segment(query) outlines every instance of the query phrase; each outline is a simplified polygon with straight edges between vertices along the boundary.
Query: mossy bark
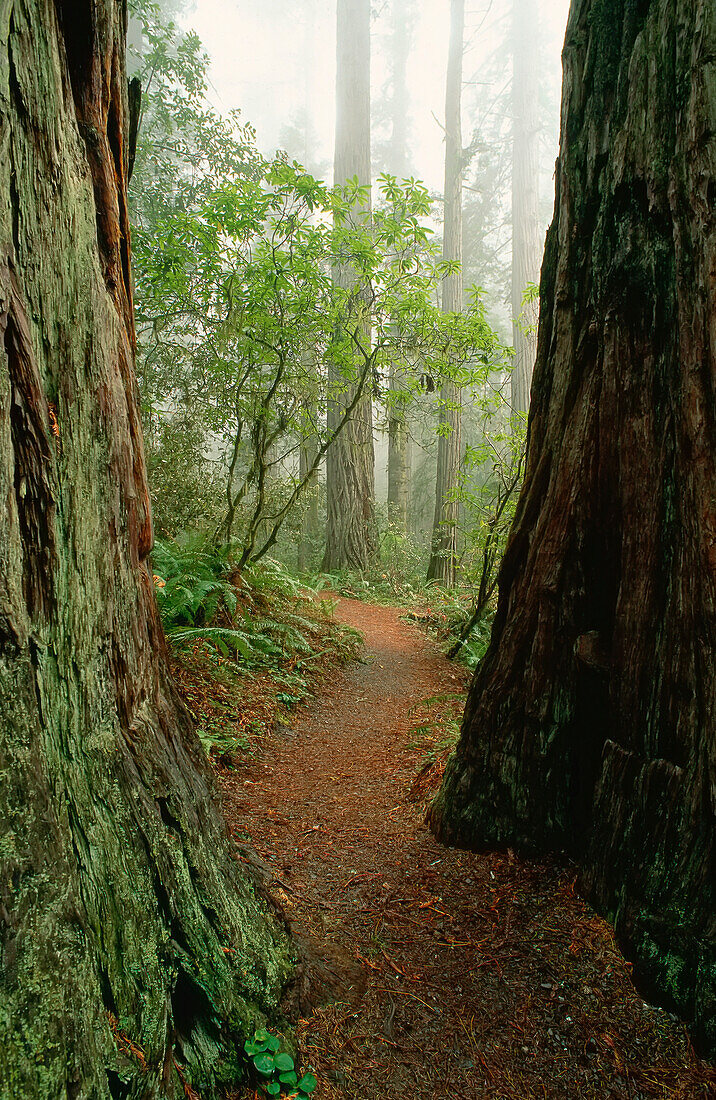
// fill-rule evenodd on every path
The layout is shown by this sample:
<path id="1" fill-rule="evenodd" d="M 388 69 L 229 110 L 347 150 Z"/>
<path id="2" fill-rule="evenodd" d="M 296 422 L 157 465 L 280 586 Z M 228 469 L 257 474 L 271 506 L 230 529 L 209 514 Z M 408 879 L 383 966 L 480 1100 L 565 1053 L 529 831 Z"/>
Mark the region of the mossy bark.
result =
<path id="1" fill-rule="evenodd" d="M 704 1050 L 716 1051 L 716 225 L 716 9 L 710 0 L 574 0 L 567 31 L 557 200 L 542 272 L 539 342 L 532 396 L 526 479 L 501 573 L 499 605 L 490 647 L 471 687 L 461 738 L 430 819 L 446 841 L 473 846 L 517 844 L 529 850 L 568 849 L 581 861 L 583 886 L 602 912 L 610 914 L 646 985 L 694 1022 L 694 1034 Z"/>
<path id="2" fill-rule="evenodd" d="M 152 537 L 133 364 L 133 330 L 126 193 L 128 153 L 124 45 L 126 10 L 120 0 L 0 0 L 0 499 L 0 1096 L 2 1100 L 182 1096 L 181 1073 L 208 1099 L 241 1077 L 240 1041 L 258 1020 L 275 1016 L 291 966 L 286 932 L 237 865 L 214 803 L 201 749 L 169 680 L 147 558 Z"/>

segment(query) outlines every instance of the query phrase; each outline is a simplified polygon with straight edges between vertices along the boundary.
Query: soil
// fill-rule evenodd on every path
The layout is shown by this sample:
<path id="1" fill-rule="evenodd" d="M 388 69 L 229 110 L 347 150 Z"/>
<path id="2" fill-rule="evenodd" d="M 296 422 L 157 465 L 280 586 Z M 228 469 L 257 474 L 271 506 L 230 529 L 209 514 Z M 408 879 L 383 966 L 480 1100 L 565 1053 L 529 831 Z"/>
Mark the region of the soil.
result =
<path id="1" fill-rule="evenodd" d="M 447 661 L 424 632 L 398 609 L 341 599 L 335 617 L 364 632 L 366 659 L 336 670 L 317 698 L 298 710 L 290 726 L 278 723 L 247 765 L 219 771 L 229 823 L 246 858 L 259 864 L 309 958 L 315 960 L 298 1030 L 303 1068 L 311 1067 L 319 1079 L 316 1100 L 432 1100 L 436 1098 L 587 1098 L 716 1097 L 716 1072 L 695 1057 L 683 1025 L 664 1010 L 645 1004 L 608 926 L 574 893 L 575 871 L 569 864 L 528 862 L 509 852 L 479 854 L 443 848 L 424 825 L 425 800 L 435 789 L 445 757 L 444 730 L 425 719 L 437 709 L 445 719 L 463 703 L 466 674 Z"/>

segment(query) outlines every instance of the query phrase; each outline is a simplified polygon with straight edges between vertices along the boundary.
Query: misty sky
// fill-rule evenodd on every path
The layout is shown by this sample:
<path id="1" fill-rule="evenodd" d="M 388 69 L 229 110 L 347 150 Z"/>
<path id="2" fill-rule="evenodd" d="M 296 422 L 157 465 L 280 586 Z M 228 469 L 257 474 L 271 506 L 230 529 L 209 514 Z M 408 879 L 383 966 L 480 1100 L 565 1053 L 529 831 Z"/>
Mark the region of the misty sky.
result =
<path id="1" fill-rule="evenodd" d="M 184 26 L 196 30 L 211 58 L 212 98 L 220 109 L 240 108 L 246 120 L 257 126 L 260 148 L 268 155 L 281 143 L 281 131 L 309 100 L 317 138 L 317 159 L 325 162 L 330 174 L 334 127 L 335 31 L 335 0 L 312 0 L 313 27 L 304 25 L 301 5 L 285 0 L 197 0 L 182 19 Z M 420 0 L 416 40 L 408 75 L 412 105 L 411 115 L 415 174 L 436 191 L 442 190 L 443 140 L 438 120 L 443 118 L 449 11 L 449 0 Z M 467 137 L 473 130 L 470 117 L 471 95 L 484 86 L 485 67 L 503 52 L 510 25 L 510 0 L 467 0 L 464 75 L 464 131 Z M 553 116 L 545 127 L 545 165 L 552 166 L 556 155 L 561 49 L 569 4 L 567 0 L 539 0 L 542 35 L 539 45 L 541 68 L 552 91 Z M 389 27 L 386 3 L 373 3 L 372 52 L 373 101 L 377 106 L 386 77 L 384 50 Z M 545 191 L 549 188 L 550 167 L 545 175 Z"/>

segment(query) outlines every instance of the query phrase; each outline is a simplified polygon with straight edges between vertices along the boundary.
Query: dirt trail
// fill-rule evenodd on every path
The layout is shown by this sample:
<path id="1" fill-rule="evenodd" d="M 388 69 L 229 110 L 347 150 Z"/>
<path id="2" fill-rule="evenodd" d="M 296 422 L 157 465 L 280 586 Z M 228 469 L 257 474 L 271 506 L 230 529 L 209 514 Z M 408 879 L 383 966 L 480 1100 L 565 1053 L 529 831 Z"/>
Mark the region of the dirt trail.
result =
<path id="1" fill-rule="evenodd" d="M 315 1097 L 363 1100 L 473 1098 L 716 1097 L 716 1077 L 694 1057 L 682 1027 L 666 1013 L 646 1006 L 635 990 L 609 930 L 573 892 L 570 870 L 524 862 L 508 854 L 474 854 L 441 848 L 423 824 L 423 808 L 410 802 L 407 794 L 423 760 L 410 741 L 416 718 L 410 712 L 427 697 L 462 690 L 462 678 L 417 626 L 404 620 L 398 610 L 342 599 L 335 617 L 364 632 L 367 661 L 340 670 L 324 695 L 299 711 L 291 729 L 281 727 L 271 734 L 249 766 L 222 776 L 229 820 L 238 836 L 248 834 L 297 933 L 321 943 L 339 977 L 339 1004 L 317 1010 L 300 1028 L 302 1050 L 322 1081 Z"/>

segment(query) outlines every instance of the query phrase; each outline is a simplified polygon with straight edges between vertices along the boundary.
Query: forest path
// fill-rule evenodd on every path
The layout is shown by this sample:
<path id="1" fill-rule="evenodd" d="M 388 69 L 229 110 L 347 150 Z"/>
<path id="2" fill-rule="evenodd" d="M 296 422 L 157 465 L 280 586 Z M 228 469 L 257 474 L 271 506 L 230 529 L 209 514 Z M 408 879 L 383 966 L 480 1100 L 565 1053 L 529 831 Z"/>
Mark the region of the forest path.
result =
<path id="1" fill-rule="evenodd" d="M 442 848 L 424 825 L 424 808 L 410 801 L 410 789 L 425 758 L 411 743 L 424 699 L 462 690 L 465 678 L 399 609 L 342 599 L 335 617 L 363 632 L 367 659 L 339 670 L 323 694 L 296 713 L 292 727 L 277 727 L 247 766 L 221 775 L 230 825 L 239 838 L 248 834 L 295 932 L 329 958 L 327 981 L 339 1003 L 320 1008 L 298 1028 L 303 1055 L 320 1077 L 316 1100 L 432 1100 L 444 1097 L 476 1098 L 707 1097 L 716 1081 L 694 1058 L 682 1027 L 661 1011 L 643 1005 L 608 927 L 573 893 L 573 874 L 550 864 L 527 863 L 509 854 L 476 854 Z"/>

